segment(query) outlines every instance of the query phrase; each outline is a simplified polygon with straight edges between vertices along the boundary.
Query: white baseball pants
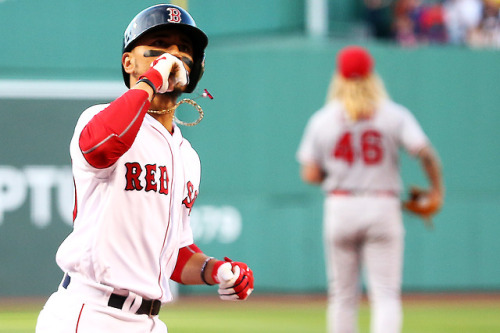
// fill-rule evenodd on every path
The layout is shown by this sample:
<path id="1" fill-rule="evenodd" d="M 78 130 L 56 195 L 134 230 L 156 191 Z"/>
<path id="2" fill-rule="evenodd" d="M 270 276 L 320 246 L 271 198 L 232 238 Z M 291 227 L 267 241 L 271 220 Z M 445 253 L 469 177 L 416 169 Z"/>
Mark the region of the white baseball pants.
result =
<path id="1" fill-rule="evenodd" d="M 133 313 L 131 309 L 117 309 L 107 305 L 109 297 L 114 289 L 100 285 L 96 285 L 72 275 L 71 282 L 66 290 L 61 284 L 57 291 L 51 295 L 38 317 L 36 328 L 36 333 L 66 333 L 70 332 L 83 333 L 106 333 L 113 332 L 136 333 L 167 333 L 167 326 L 156 316 L 140 315 Z M 128 303 L 132 308 L 133 295 Z"/>
<path id="2" fill-rule="evenodd" d="M 324 238 L 328 284 L 328 308 L 327 313 L 328 333 L 354 333 L 358 331 L 358 311 L 361 292 L 361 278 L 362 266 L 366 268 L 369 295 L 371 310 L 371 333 L 400 333 L 402 325 L 401 289 L 404 242 L 404 229 L 399 198 L 388 195 L 330 195 L 325 199 L 324 226 Z"/>

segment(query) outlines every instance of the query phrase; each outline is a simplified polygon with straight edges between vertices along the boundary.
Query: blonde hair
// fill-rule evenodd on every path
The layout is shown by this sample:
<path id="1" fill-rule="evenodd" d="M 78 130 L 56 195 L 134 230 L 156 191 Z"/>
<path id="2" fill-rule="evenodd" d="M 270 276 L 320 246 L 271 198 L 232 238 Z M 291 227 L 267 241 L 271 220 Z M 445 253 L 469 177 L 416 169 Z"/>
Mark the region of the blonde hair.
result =
<path id="1" fill-rule="evenodd" d="M 329 102 L 335 99 L 341 102 L 344 106 L 349 117 L 354 121 L 371 117 L 382 100 L 390 98 L 381 79 L 376 73 L 370 73 L 367 77 L 363 78 L 347 79 L 337 73 L 332 78 L 328 91 L 326 102 Z"/>

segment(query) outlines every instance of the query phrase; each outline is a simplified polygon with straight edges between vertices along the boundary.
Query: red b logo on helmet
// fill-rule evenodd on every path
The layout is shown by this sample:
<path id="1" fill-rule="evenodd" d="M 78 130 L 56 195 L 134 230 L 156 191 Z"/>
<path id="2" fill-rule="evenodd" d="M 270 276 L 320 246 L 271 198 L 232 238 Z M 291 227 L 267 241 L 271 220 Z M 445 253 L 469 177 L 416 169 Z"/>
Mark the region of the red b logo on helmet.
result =
<path id="1" fill-rule="evenodd" d="M 176 8 L 169 8 L 166 10 L 170 13 L 169 14 L 168 22 L 175 23 L 180 23 L 181 21 L 181 12 Z"/>

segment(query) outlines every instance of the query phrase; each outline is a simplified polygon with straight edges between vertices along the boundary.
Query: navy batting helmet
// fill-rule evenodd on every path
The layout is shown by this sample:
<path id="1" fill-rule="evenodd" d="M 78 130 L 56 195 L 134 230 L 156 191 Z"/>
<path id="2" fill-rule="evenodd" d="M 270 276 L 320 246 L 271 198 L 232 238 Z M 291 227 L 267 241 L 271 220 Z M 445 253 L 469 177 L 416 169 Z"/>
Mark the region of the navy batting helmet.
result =
<path id="1" fill-rule="evenodd" d="M 205 49 L 208 44 L 208 39 L 205 33 L 197 27 L 195 21 L 187 11 L 180 7 L 169 4 L 160 4 L 145 9 L 135 16 L 126 29 L 124 34 L 122 54 L 131 50 L 135 47 L 134 43 L 139 38 L 145 34 L 152 31 L 172 27 L 178 29 L 191 38 L 193 45 L 193 63 L 189 77 L 189 83 L 184 92 L 188 93 L 192 92 L 201 78 L 204 72 Z M 122 71 L 125 83 L 130 88 L 130 76 L 125 71 L 122 65 Z"/>

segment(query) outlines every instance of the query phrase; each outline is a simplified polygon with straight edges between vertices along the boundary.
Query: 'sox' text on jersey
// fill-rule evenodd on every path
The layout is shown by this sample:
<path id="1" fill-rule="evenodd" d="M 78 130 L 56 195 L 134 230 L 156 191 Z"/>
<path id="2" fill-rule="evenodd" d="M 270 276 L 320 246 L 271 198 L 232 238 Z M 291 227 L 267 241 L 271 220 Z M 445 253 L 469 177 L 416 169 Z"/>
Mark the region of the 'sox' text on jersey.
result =
<path id="1" fill-rule="evenodd" d="M 189 216 L 191 212 L 191 211 L 198 194 L 198 191 L 193 191 L 194 189 L 194 187 L 191 181 L 188 181 L 187 185 L 188 195 L 182 202 L 185 206 L 185 207 L 189 209 Z"/>

